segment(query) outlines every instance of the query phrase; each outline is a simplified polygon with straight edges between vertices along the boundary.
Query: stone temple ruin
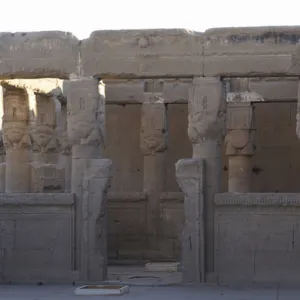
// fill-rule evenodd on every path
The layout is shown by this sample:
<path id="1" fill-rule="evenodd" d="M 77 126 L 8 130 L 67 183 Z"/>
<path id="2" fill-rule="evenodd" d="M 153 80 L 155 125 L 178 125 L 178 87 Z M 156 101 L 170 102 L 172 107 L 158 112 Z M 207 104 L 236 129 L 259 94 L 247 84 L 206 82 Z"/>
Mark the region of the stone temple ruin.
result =
<path id="1" fill-rule="evenodd" d="M 250 283 L 300 283 L 300 185 L 300 166 L 299 153 L 300 145 L 299 87 L 300 67 L 300 27 L 248 28 L 211 29 L 201 33 L 177 29 L 161 30 L 96 31 L 83 41 L 66 32 L 0 33 L 1 132 L 0 199 L 0 282 L 98 282 L 106 279 L 108 263 L 122 261 L 179 261 L 184 282 Z"/>

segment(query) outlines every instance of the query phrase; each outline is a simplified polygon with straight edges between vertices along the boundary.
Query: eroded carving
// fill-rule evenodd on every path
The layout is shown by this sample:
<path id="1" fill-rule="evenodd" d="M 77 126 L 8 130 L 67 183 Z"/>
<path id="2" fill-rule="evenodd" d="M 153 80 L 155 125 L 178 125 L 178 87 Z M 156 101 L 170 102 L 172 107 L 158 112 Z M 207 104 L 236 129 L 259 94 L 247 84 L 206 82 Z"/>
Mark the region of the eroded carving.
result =
<path id="1" fill-rule="evenodd" d="M 167 116 L 165 104 L 161 101 L 157 101 L 153 102 L 146 102 L 142 104 L 141 113 L 141 120 L 140 141 L 141 141 L 140 145 L 143 155 L 152 155 L 158 152 L 164 152 L 167 148 L 167 138 L 168 134 L 167 121 Z"/>
<path id="2" fill-rule="evenodd" d="M 4 113 L 3 118 L 3 143 L 6 150 L 27 149 L 31 149 L 31 141 L 29 136 L 28 127 L 29 114 L 28 105 L 28 98 L 27 94 L 25 90 L 13 87 L 5 84 L 3 97 L 4 101 L 3 106 Z"/>
<path id="3" fill-rule="evenodd" d="M 56 192 L 64 192 L 65 186 L 65 169 L 58 165 L 41 163 L 39 162 L 33 162 L 31 165 L 31 193 Z"/>
<path id="4" fill-rule="evenodd" d="M 205 141 L 206 140 L 220 140 L 223 136 L 225 132 L 226 108 L 221 83 L 217 83 L 215 78 L 214 80 L 199 78 L 195 78 L 192 86 L 190 90 L 188 105 L 189 114 L 188 119 L 188 136 L 193 144 L 197 144 Z"/>
<path id="5" fill-rule="evenodd" d="M 59 144 L 55 128 L 56 128 L 56 112 L 55 103 L 54 99 L 50 96 L 43 94 L 36 94 L 36 114 L 35 119 L 33 123 L 30 136 L 32 141 L 32 148 L 33 152 L 44 153 L 58 152 Z"/>
<path id="6" fill-rule="evenodd" d="M 83 196 L 83 210 L 82 239 L 83 243 L 82 248 L 87 250 L 82 252 L 82 262 L 86 271 L 85 278 L 89 280 L 102 280 L 106 278 L 107 272 L 107 225 L 107 192 L 111 182 L 112 172 L 112 164 L 111 160 L 105 159 L 91 159 L 86 162 L 84 169 Z"/>
<path id="7" fill-rule="evenodd" d="M 204 249 L 205 245 L 204 234 L 204 221 L 203 214 L 204 206 L 203 165 L 203 161 L 200 159 L 181 159 L 175 164 L 177 182 L 184 194 L 184 206 L 185 220 L 182 235 L 182 261 L 183 281 L 202 282 L 206 279 L 204 277 L 205 273 L 204 270 L 205 254 Z"/>
<path id="8" fill-rule="evenodd" d="M 69 142 L 73 145 L 88 145 L 97 146 L 104 145 L 105 108 L 105 100 L 102 88 L 98 87 L 98 81 L 92 78 L 85 79 L 79 80 L 74 80 L 70 81 L 68 100 L 68 132 Z M 100 96 L 99 91 L 103 94 Z"/>
<path id="9" fill-rule="evenodd" d="M 255 130 L 253 122 L 253 107 L 251 103 L 229 103 L 227 109 L 227 134 L 225 139 L 226 149 L 226 155 L 253 155 L 255 152 L 254 138 Z"/>

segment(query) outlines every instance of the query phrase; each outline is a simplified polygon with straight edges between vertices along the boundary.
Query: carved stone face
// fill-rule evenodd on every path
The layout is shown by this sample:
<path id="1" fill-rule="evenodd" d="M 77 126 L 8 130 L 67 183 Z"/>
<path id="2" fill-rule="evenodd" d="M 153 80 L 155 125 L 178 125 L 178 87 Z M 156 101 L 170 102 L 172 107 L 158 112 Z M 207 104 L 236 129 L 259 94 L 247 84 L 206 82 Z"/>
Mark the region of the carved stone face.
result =
<path id="1" fill-rule="evenodd" d="M 74 122 L 70 129 L 69 127 L 68 129 L 68 133 L 70 141 L 73 144 L 83 144 L 84 142 L 89 136 L 94 128 L 94 122 L 80 121 L 78 122 Z"/>
<path id="2" fill-rule="evenodd" d="M 45 126 L 41 125 L 40 126 L 36 126 L 36 138 L 38 142 L 41 146 L 47 146 L 51 139 L 53 135 L 54 129 L 49 126 L 43 125 Z"/>
<path id="3" fill-rule="evenodd" d="M 167 133 L 167 118 L 165 109 L 164 105 L 160 103 L 158 104 L 153 103 L 149 104 L 144 103 L 142 109 L 142 115 L 140 136 L 141 140 L 141 149 L 144 154 L 149 154 L 157 152 L 164 151 L 167 147 L 166 143 Z"/>
<path id="4" fill-rule="evenodd" d="M 21 121 L 18 121 L 14 122 L 5 122 L 3 125 L 3 131 L 5 136 L 13 143 L 19 143 L 24 135 L 25 135 L 26 127 L 26 123 Z"/>

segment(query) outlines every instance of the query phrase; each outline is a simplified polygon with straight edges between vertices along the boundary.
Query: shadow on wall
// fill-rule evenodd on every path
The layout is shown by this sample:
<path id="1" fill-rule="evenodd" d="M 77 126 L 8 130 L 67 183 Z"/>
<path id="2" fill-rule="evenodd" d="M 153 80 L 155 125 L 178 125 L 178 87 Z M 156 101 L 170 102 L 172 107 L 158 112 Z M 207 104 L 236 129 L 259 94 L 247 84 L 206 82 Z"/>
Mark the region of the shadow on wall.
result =
<path id="1" fill-rule="evenodd" d="M 298 180 L 300 173 L 300 162 L 299 158 L 300 142 L 296 134 L 296 116 L 297 102 L 275 102 L 255 104 L 255 123 L 256 129 L 255 137 L 256 153 L 253 157 L 252 180 L 252 192 L 300 192 Z M 225 154 L 224 144 L 223 147 L 223 182 L 222 191 L 227 192 L 228 172 L 228 160 Z"/>

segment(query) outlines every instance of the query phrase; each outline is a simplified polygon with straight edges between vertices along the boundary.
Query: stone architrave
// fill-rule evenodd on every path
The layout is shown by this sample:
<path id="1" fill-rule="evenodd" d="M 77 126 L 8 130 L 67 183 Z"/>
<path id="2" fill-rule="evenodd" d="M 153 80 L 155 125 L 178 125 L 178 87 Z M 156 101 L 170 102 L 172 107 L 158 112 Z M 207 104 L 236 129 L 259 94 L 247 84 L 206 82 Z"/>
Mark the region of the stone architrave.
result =
<path id="1" fill-rule="evenodd" d="M 31 143 L 28 126 L 29 120 L 29 110 L 28 95 L 25 89 L 17 88 L 8 84 L 2 83 L 4 89 L 3 98 L 3 105 L 4 112 L 2 125 L 4 146 L 6 151 L 5 182 L 5 192 L 10 193 L 23 193 L 30 192 L 30 178 L 31 168 L 30 164 L 31 148 Z"/>
<path id="2" fill-rule="evenodd" d="M 185 220 L 182 235 L 182 255 L 181 266 L 183 274 L 183 280 L 186 282 L 196 282 L 200 283 L 205 281 L 205 257 L 204 218 L 204 208 L 203 163 L 202 159 L 181 159 L 175 164 L 177 182 L 179 186 L 184 193 L 184 208 Z"/>
<path id="3" fill-rule="evenodd" d="M 155 246 L 159 243 L 158 238 L 160 231 L 160 196 L 161 192 L 165 191 L 166 175 L 166 160 L 167 140 L 168 132 L 166 107 L 161 93 L 154 93 L 146 92 L 144 95 L 144 101 L 141 108 L 140 148 L 144 158 L 144 165 L 143 188 L 144 192 L 148 194 L 147 217 L 147 226 L 149 247 L 147 253 L 148 258 L 155 257 L 155 253 L 150 251 L 155 250 Z"/>
<path id="4" fill-rule="evenodd" d="M 228 173 L 229 171 L 228 188 L 228 192 L 251 192 L 251 185 L 252 167 L 251 158 L 255 153 L 254 136 L 255 132 L 254 121 L 254 110 L 253 103 L 263 101 L 263 97 L 256 93 L 249 92 L 236 92 L 227 94 L 227 134 L 225 140 L 226 150 L 226 154 L 228 157 Z"/>
<path id="5" fill-rule="evenodd" d="M 219 78 L 209 77 L 195 77 L 190 90 L 188 105 L 189 114 L 188 119 L 188 135 L 193 147 L 193 158 L 198 158 L 204 160 L 204 173 L 205 181 L 204 185 L 205 197 L 204 201 L 205 213 L 205 233 L 206 237 L 205 251 L 206 255 L 205 259 L 206 279 L 208 281 L 214 280 L 214 203 L 214 195 L 221 191 L 221 176 L 222 172 L 221 155 L 221 145 L 226 128 L 226 103 L 224 95 L 223 85 Z"/>
<path id="6" fill-rule="evenodd" d="M 105 279 L 106 269 L 106 251 L 98 250 L 102 248 L 97 243 L 97 239 L 101 236 L 100 242 L 106 245 L 106 226 L 101 227 L 95 220 L 100 216 L 105 215 L 107 209 L 105 200 L 111 169 L 111 163 L 108 167 L 108 160 L 101 160 L 101 150 L 104 145 L 105 117 L 105 100 L 104 85 L 94 78 L 75 78 L 70 80 L 69 84 L 67 108 L 68 112 L 67 116 L 68 140 L 72 147 L 72 165 L 71 190 L 76 196 L 76 252 L 75 256 L 76 262 L 76 267 L 79 271 L 81 280 L 95 280 L 100 281 Z M 88 215 L 86 206 L 93 208 L 93 213 Z M 90 182 L 94 183 L 98 182 L 98 186 L 90 189 Z M 94 258 L 98 255 L 103 255 L 100 257 Z M 93 253 L 92 257 L 88 256 Z"/>

